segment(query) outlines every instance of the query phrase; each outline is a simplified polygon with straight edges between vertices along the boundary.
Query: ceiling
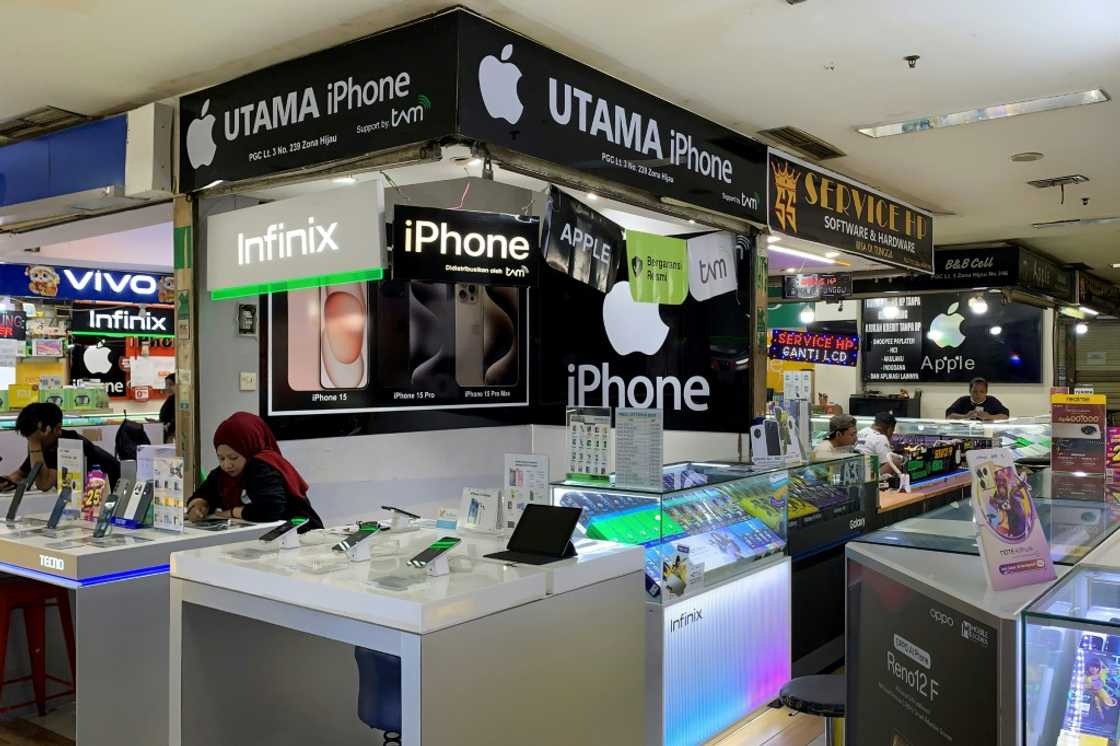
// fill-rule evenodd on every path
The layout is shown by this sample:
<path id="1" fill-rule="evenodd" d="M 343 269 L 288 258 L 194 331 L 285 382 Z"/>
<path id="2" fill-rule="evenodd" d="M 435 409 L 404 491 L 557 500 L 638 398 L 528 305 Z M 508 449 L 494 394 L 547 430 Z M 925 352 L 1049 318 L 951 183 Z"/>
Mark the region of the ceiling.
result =
<path id="1" fill-rule="evenodd" d="M 1069 0 L 1063 3 L 1014 0 L 945 0 L 935 3 L 811 0 L 792 6 L 781 0 L 708 0 L 702 3 L 673 3 L 662 0 L 570 0 L 566 2 L 471 0 L 468 6 L 587 63 L 744 133 L 788 124 L 805 129 L 849 154 L 826 165 L 918 205 L 954 214 L 936 219 L 937 244 L 1017 238 L 1064 261 L 1082 261 L 1117 282 L 1120 276 L 1110 263 L 1120 261 L 1120 225 L 1037 230 L 1030 223 L 1120 215 L 1120 153 L 1114 138 L 1120 127 L 1120 101 L 1005 120 L 873 140 L 854 131 L 860 126 L 1100 87 L 1120 97 L 1120 4 L 1110 0 Z M 0 0 L 5 29 L 25 29 L 0 44 L 0 119 L 48 104 L 90 115 L 113 112 L 210 85 L 263 66 L 369 33 L 447 6 L 430 0 L 321 0 L 313 7 L 270 0 L 193 0 L 189 3 L 153 3 L 148 0 Z M 1024 184 L 1028 179 L 1083 173 L 1092 181 L 1069 189 L 1062 205 L 1057 190 L 1037 190 Z M 1043 151 L 1042 161 L 1014 164 L 1008 157 L 1018 151 Z M 921 54 L 917 67 L 910 70 L 902 57 Z"/>

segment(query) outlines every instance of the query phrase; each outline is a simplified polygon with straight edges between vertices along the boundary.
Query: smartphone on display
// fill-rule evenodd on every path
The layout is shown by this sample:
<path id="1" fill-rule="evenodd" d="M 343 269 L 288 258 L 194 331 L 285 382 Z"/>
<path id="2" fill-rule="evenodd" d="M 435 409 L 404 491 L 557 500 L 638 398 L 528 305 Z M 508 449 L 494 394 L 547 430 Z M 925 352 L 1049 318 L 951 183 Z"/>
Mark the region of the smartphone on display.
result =
<path id="1" fill-rule="evenodd" d="M 321 391 L 321 306 L 318 288 L 306 289 L 287 292 L 288 354 L 288 385 L 294 391 Z"/>
<path id="2" fill-rule="evenodd" d="M 93 538 L 101 538 L 106 536 L 110 533 L 112 525 L 111 520 L 117 504 L 117 497 L 114 493 L 106 502 L 102 504 L 95 526 L 93 533 Z"/>
<path id="3" fill-rule="evenodd" d="M 380 531 L 380 526 L 373 524 L 367 524 L 362 526 L 359 530 L 352 533 L 332 547 L 332 551 L 345 552 L 362 542 L 369 539 Z"/>
<path id="4" fill-rule="evenodd" d="M 319 288 L 319 302 L 321 367 L 320 383 L 323 389 L 355 389 L 365 387 L 368 383 L 369 316 L 367 287 L 364 282 L 326 286 Z"/>
<path id="5" fill-rule="evenodd" d="M 409 566 L 419 568 L 424 568 L 433 561 L 453 548 L 462 541 L 457 537 L 443 537 L 434 542 L 427 548 L 408 561 Z"/>
<path id="6" fill-rule="evenodd" d="M 43 467 L 43 463 L 40 462 L 32 466 L 31 470 L 27 477 L 18 484 L 8 509 L 6 516 L 6 521 L 10 523 L 15 521 L 20 506 L 25 493 L 34 483 Z"/>
<path id="7" fill-rule="evenodd" d="M 483 356 L 484 352 L 483 325 L 483 286 L 473 283 L 457 283 L 455 287 L 454 309 L 455 345 L 455 377 L 458 384 L 464 387 L 475 387 L 484 385 L 484 373 Z"/>
<path id="8" fill-rule="evenodd" d="M 377 284 L 378 312 L 378 332 L 377 341 L 378 363 L 378 376 L 382 385 L 389 388 L 402 388 L 411 386 L 410 347 L 410 287 L 407 281 L 389 280 Z"/>
<path id="9" fill-rule="evenodd" d="M 518 363 L 520 339 L 519 306 L 519 289 L 515 287 L 497 286 L 483 286 L 484 348 L 483 360 L 485 368 L 484 383 L 489 386 L 513 386 L 518 383 L 519 373 Z"/>
<path id="10" fill-rule="evenodd" d="M 412 386 L 445 396 L 454 393 L 454 370 L 452 364 L 452 286 L 446 283 L 437 283 L 410 281 L 409 330 L 411 380 Z"/>
<path id="11" fill-rule="evenodd" d="M 380 507 L 384 510 L 387 510 L 396 513 L 415 519 L 419 519 L 422 517 L 420 515 L 404 510 L 394 506 L 383 505 Z"/>
<path id="12" fill-rule="evenodd" d="M 308 522 L 306 518 L 292 518 L 261 536 L 258 540 L 264 543 L 273 541 L 281 537 L 293 529 L 296 529 Z"/>
<path id="13" fill-rule="evenodd" d="M 49 529 L 56 529 L 60 522 L 66 506 L 69 502 L 72 496 L 72 487 L 66 486 L 60 491 L 49 517 L 46 526 Z"/>

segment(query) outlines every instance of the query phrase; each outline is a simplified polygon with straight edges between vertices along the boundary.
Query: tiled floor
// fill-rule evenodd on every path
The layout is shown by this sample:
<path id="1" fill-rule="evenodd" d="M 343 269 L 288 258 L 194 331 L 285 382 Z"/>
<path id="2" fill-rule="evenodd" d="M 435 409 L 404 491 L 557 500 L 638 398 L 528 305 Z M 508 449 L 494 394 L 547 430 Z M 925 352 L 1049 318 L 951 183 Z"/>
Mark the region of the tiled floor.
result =
<path id="1" fill-rule="evenodd" d="M 28 720 L 14 719 L 0 722 L 0 746 L 75 746 L 75 741 L 41 727 Z"/>
<path id="2" fill-rule="evenodd" d="M 709 746 L 825 746 L 824 720 L 818 717 L 801 714 L 785 708 L 779 709 L 767 709 L 736 729 L 714 741 L 710 742 Z"/>

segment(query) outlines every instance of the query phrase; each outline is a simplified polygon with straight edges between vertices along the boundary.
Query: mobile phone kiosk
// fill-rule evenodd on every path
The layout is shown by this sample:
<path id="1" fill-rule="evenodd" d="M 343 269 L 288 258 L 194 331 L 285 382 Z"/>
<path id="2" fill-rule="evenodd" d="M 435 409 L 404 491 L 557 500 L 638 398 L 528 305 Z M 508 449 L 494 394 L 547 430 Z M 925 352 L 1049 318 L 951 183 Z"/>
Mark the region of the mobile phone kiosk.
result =
<path id="1" fill-rule="evenodd" d="M 263 543 L 267 543 L 276 542 L 280 549 L 292 549 L 300 547 L 298 529 L 309 520 L 305 518 L 291 518 L 262 536 L 258 539 Z"/>
<path id="2" fill-rule="evenodd" d="M 72 487 L 66 486 L 60 492 L 53 507 L 45 528 L 52 530 L 57 529 L 60 522 L 66 506 L 70 501 L 72 494 Z"/>
<path id="3" fill-rule="evenodd" d="M 335 551 L 344 552 L 351 562 L 369 561 L 371 548 L 373 544 L 372 538 L 380 531 L 380 526 L 374 523 L 362 524 L 358 530 L 352 533 L 331 548 Z"/>
<path id="4" fill-rule="evenodd" d="M 450 550 L 459 544 L 461 540 L 457 537 L 443 537 L 434 542 L 430 546 L 408 561 L 409 566 L 425 569 L 429 576 L 437 577 L 449 574 L 450 570 L 447 554 Z"/>
<path id="5" fill-rule="evenodd" d="M 6 515 L 6 522 L 10 524 L 15 522 L 19 508 L 25 493 L 35 481 L 43 467 L 43 463 L 37 463 L 32 467 L 30 472 L 27 477 L 18 484 L 14 493 Z"/>
<path id="6" fill-rule="evenodd" d="M 571 537 L 582 512 L 582 508 L 552 506 L 533 503 L 527 505 L 507 545 L 507 551 L 489 554 L 484 557 L 523 564 L 542 565 L 575 556 L 576 552 L 571 542 Z"/>
<path id="7" fill-rule="evenodd" d="M 418 527 L 412 524 L 412 520 L 418 520 L 422 517 L 394 506 L 382 505 L 382 509 L 390 511 L 392 517 L 390 525 L 391 530 L 398 533 L 414 531 L 418 530 Z"/>

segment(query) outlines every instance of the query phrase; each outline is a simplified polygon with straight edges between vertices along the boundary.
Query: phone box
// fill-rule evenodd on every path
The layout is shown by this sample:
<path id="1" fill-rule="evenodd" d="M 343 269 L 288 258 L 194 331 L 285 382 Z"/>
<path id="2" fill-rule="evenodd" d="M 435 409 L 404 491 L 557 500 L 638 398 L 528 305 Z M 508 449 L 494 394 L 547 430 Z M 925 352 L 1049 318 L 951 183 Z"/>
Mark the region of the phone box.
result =
<path id="1" fill-rule="evenodd" d="M 54 388 L 55 387 L 45 388 L 41 387 L 39 391 L 39 403 L 53 403 L 61 408 L 66 409 L 65 396 L 65 391 L 62 387 Z"/>
<path id="2" fill-rule="evenodd" d="M 13 410 L 18 410 L 30 404 L 38 401 L 38 393 L 32 385 L 26 384 L 13 384 L 8 387 L 9 406 Z"/>
<path id="3" fill-rule="evenodd" d="M 9 402 L 9 395 L 7 389 L 0 389 L 0 411 L 10 411 L 11 409 Z"/>

